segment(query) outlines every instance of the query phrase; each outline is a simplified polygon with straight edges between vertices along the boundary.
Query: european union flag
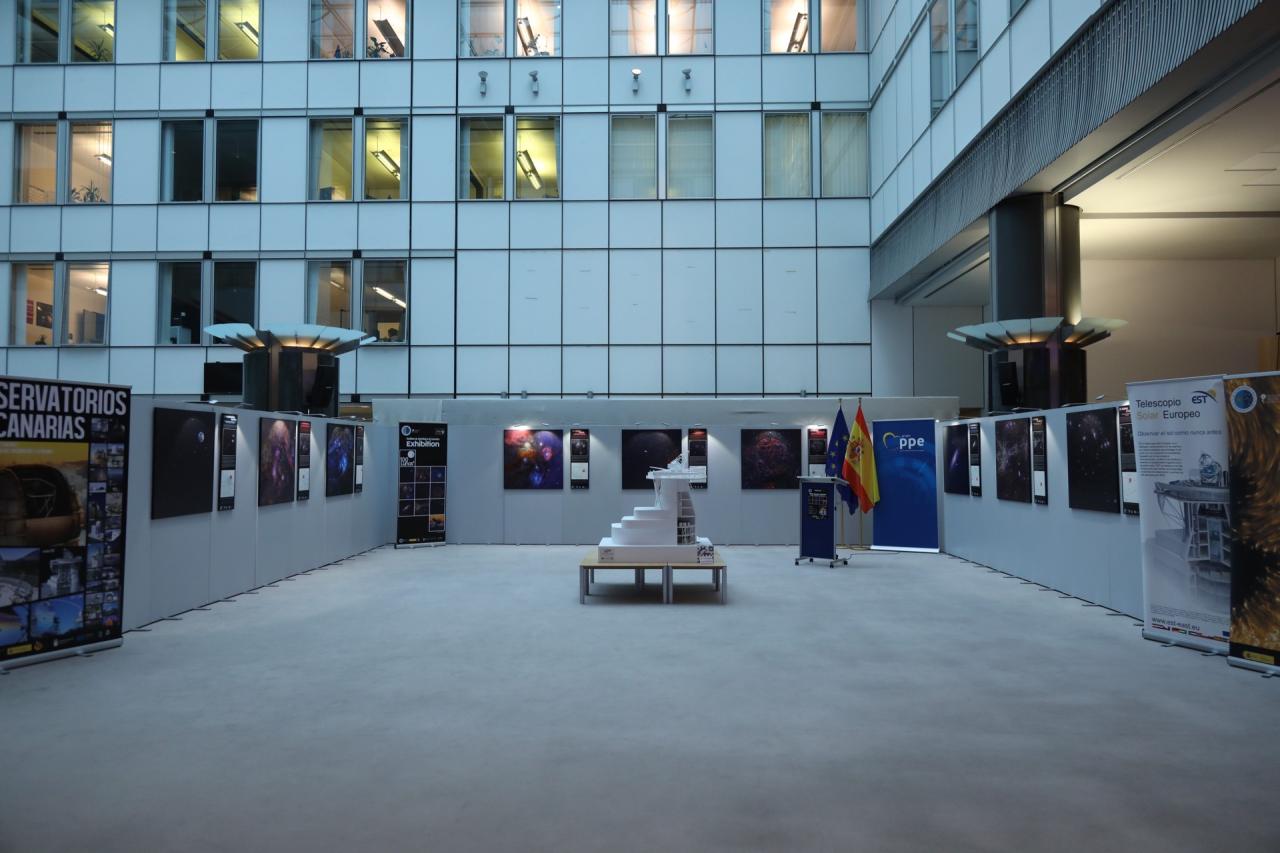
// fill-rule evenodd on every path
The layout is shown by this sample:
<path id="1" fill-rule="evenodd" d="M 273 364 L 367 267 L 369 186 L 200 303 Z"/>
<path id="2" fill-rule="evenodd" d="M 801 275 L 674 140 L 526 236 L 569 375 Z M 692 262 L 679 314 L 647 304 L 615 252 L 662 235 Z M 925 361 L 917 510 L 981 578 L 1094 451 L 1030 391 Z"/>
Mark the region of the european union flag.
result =
<path id="1" fill-rule="evenodd" d="M 840 477 L 846 453 L 850 435 L 850 431 L 841 406 L 837 412 L 827 446 L 825 468 L 825 475 L 831 477 Z M 850 512 L 853 513 L 857 503 L 849 486 L 837 485 L 838 490 Z"/>

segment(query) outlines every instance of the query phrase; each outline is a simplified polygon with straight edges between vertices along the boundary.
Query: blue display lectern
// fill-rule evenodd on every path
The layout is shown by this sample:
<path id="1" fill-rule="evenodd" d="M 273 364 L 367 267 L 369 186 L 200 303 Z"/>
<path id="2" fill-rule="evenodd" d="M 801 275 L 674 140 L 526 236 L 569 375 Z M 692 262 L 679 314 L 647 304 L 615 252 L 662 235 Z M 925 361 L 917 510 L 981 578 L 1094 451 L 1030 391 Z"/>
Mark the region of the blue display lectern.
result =
<path id="1" fill-rule="evenodd" d="M 840 500 L 835 487 L 841 484 L 848 485 L 844 479 L 833 477 L 800 477 L 800 552 L 795 561 L 796 566 L 803 559 L 828 561 L 830 567 L 834 567 L 838 562 L 848 566 L 848 559 L 838 557 L 836 549 L 836 519 L 840 509 Z"/>

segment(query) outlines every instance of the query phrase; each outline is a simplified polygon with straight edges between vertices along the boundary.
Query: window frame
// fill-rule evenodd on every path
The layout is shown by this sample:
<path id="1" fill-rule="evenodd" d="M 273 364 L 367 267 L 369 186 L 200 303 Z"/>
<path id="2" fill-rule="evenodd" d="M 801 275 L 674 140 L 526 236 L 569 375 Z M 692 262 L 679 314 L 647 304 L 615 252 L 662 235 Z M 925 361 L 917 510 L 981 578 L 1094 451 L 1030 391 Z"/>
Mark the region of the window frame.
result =
<path id="1" fill-rule="evenodd" d="M 796 199 L 815 199 L 813 150 L 814 144 L 814 111 L 810 110 L 777 110 L 761 111 L 761 197 L 764 201 Z M 768 117 L 773 116 L 790 116 L 793 115 L 807 117 L 807 144 L 806 148 L 808 163 L 808 186 L 806 194 L 798 195 L 769 195 L 767 191 L 767 169 L 768 165 L 767 132 Z"/>
<path id="2" fill-rule="evenodd" d="M 16 121 L 12 123 L 13 133 L 13 163 L 12 174 L 13 190 L 11 204 L 16 207 L 43 207 L 53 205 L 61 205 L 66 181 L 63 172 L 64 164 L 66 159 L 63 154 L 65 143 L 63 137 L 67 134 L 64 130 L 65 120 L 49 119 L 37 119 Z M 49 201 L 37 202 L 20 200 L 22 168 L 21 149 L 22 128 L 35 126 L 52 126 L 54 130 L 54 183 L 53 194 Z"/>
<path id="3" fill-rule="evenodd" d="M 715 17 L 716 13 L 715 0 L 710 0 L 712 24 L 711 29 L 711 48 L 707 53 L 695 52 L 679 52 L 671 50 L 671 14 L 670 5 L 673 0 L 663 0 L 662 9 L 665 13 L 662 35 L 664 40 L 664 50 L 662 55 L 676 57 L 697 57 L 702 56 L 715 57 L 716 36 Z"/>
<path id="4" fill-rule="evenodd" d="M 510 168 L 510 173 L 512 180 L 512 190 L 511 201 L 532 202 L 563 202 L 563 128 L 562 115 L 558 113 L 516 114 L 513 123 Z M 520 195 L 520 179 L 521 169 L 518 161 L 519 147 L 519 123 L 521 119 L 540 120 L 552 120 L 555 124 L 556 195 L 552 197 L 548 196 L 523 198 Z"/>
<path id="5" fill-rule="evenodd" d="M 206 119 L 206 132 L 205 137 L 207 174 L 205 188 L 205 196 L 210 204 L 260 204 L 262 195 L 262 117 L 227 116 L 222 118 Z M 218 128 L 222 122 L 246 122 L 253 121 L 256 127 L 254 152 L 255 156 L 255 198 L 251 200 L 243 199 L 217 199 L 219 183 L 218 166 Z M 208 131 L 212 126 L 212 134 Z"/>
<path id="6" fill-rule="evenodd" d="M 217 119 L 209 119 L 192 116 L 163 118 L 160 122 L 160 152 L 161 156 L 159 182 L 159 205 L 175 204 L 179 205 L 208 203 L 211 196 L 210 188 L 213 181 L 211 163 L 215 141 L 209 131 Z M 201 129 L 201 190 L 199 199 L 189 200 L 177 200 L 165 197 L 171 194 L 166 185 L 166 168 L 170 156 L 165 147 L 166 127 L 180 123 L 198 124 Z"/>
<path id="7" fill-rule="evenodd" d="M 353 164 L 353 184 L 356 180 L 355 169 L 359 168 L 359 182 L 358 193 L 353 200 L 385 203 L 406 202 L 410 201 L 411 187 L 410 161 L 412 156 L 411 118 L 406 115 L 366 115 L 353 120 L 353 159 L 360 162 Z M 398 198 L 369 198 L 367 183 L 368 126 L 370 121 L 399 121 L 401 134 L 399 171 L 400 193 Z M 355 156 L 355 141 L 357 137 L 360 143 L 359 150 L 360 156 Z M 354 128 L 356 119 L 359 123 L 359 132 Z"/>
<path id="8" fill-rule="evenodd" d="M 398 263 L 402 265 L 405 308 L 403 308 L 403 319 L 400 325 L 401 337 L 396 341 L 382 341 L 374 334 L 375 340 L 368 342 L 365 346 L 386 346 L 390 347 L 405 346 L 409 344 L 410 311 L 408 306 L 410 298 L 411 263 L 408 258 L 402 256 L 390 257 L 369 256 L 352 262 L 359 265 L 359 287 L 353 287 L 353 318 L 358 315 L 360 321 L 358 329 L 367 335 L 372 334 L 364 327 L 365 315 L 366 264 L 371 263 Z M 353 267 L 353 281 L 357 280 Z"/>
<path id="9" fill-rule="evenodd" d="M 311 203 L 348 202 L 355 201 L 357 188 L 363 193 L 363 176 L 357 174 L 356 167 L 357 162 L 363 165 L 363 157 L 356 157 L 356 139 L 363 141 L 363 135 L 357 133 L 355 116 L 316 116 L 309 117 L 307 140 L 307 158 L 308 182 L 306 202 Z M 347 125 L 347 131 L 350 136 L 351 160 L 348 164 L 350 179 L 346 198 L 332 198 L 324 199 L 319 197 L 320 183 L 319 162 L 318 157 L 319 149 L 316 143 L 316 135 L 317 127 L 329 123 L 343 123 Z"/>
<path id="10" fill-rule="evenodd" d="M 557 17 L 557 29 L 555 33 L 555 51 L 546 55 L 536 54 L 528 54 L 516 48 L 521 42 L 519 23 L 521 19 L 520 10 L 520 4 L 526 0 L 514 0 L 512 7 L 512 16 L 511 25 L 513 37 L 510 41 L 509 53 L 511 59 L 550 59 L 563 58 L 563 44 L 564 20 L 562 2 L 556 4 L 560 10 Z"/>
<path id="11" fill-rule="evenodd" d="M 304 308 L 304 323 L 331 326 L 335 324 L 321 322 L 318 317 L 320 287 L 313 285 L 313 279 L 318 282 L 317 272 L 326 269 L 331 269 L 335 266 L 345 265 L 348 282 L 347 311 L 350 320 L 354 320 L 357 310 L 356 281 L 362 279 L 361 261 L 348 253 L 346 257 L 308 258 L 306 262 L 306 274 Z M 336 328 L 353 328 L 349 325 L 337 325 Z"/>
<path id="12" fill-rule="evenodd" d="M 966 0 L 932 0 L 925 8 L 922 26 L 930 31 L 927 38 L 929 44 L 930 64 L 930 83 L 931 121 L 952 99 L 961 87 L 978 68 L 983 58 L 981 38 L 981 8 L 977 4 L 978 0 L 967 0 L 977 12 L 974 21 L 974 63 L 962 76 L 959 72 L 958 29 L 956 12 L 957 4 Z M 950 88 L 941 98 L 935 98 L 932 87 L 933 80 L 932 63 L 934 51 L 932 47 L 932 11 L 940 3 L 947 11 L 946 64 Z M 1027 4 L 1025 0 L 1018 10 Z"/>
<path id="13" fill-rule="evenodd" d="M 7 333 L 7 347 L 29 349 L 43 349 L 61 347 L 61 331 L 65 324 L 63 317 L 65 308 L 61 288 L 61 283 L 65 277 L 64 269 L 66 262 L 50 257 L 43 259 L 17 260 L 9 262 L 10 281 L 8 303 L 10 315 Z M 17 267 L 48 266 L 52 273 L 50 296 L 52 301 L 51 320 L 52 325 L 49 330 L 50 342 L 43 344 L 26 343 L 25 337 L 20 341 L 15 340 L 15 325 L 17 318 L 25 316 L 25 304 L 20 312 L 15 303 L 17 292 L 13 285 L 17 275 Z"/>
<path id="14" fill-rule="evenodd" d="M 813 13 L 814 3 L 821 0 L 803 0 L 808 21 L 808 29 L 804 40 L 808 46 L 807 50 L 794 51 L 787 50 L 776 52 L 771 49 L 772 34 L 772 19 L 767 19 L 766 15 L 771 15 L 773 10 L 765 12 L 764 2 L 779 3 L 784 0 L 765 0 L 757 6 L 760 12 L 761 56 L 811 55 L 818 52 L 814 50 L 815 36 L 820 36 L 820 30 L 815 26 L 817 22 Z M 769 24 L 767 30 L 765 26 L 766 19 Z"/>
<path id="15" fill-rule="evenodd" d="M 157 287 L 156 348 L 194 347 L 207 346 L 205 329 L 210 324 L 212 276 L 212 261 L 198 257 L 188 258 L 168 258 L 160 260 L 156 265 Z M 165 268 L 179 264 L 196 264 L 200 271 L 200 309 L 196 339 L 189 343 L 171 343 L 164 340 L 163 330 L 167 327 L 166 318 L 171 315 L 164 299 L 165 291 Z M 172 301 L 172 290 L 170 285 L 169 297 Z"/>
<path id="16" fill-rule="evenodd" d="M 606 0 L 606 12 L 608 31 L 608 57 L 612 58 L 633 57 L 659 57 L 664 55 L 664 46 L 660 41 L 660 37 L 665 35 L 666 30 L 661 19 L 661 12 L 666 3 L 654 0 L 654 15 L 653 24 L 654 50 L 650 53 L 624 52 L 615 52 L 613 43 L 614 39 L 614 31 L 612 26 L 613 14 L 615 0 Z M 627 31 L 629 38 L 633 38 L 629 28 Z M 622 2 L 636 2 L 636 0 L 622 0 Z"/>
<path id="17" fill-rule="evenodd" d="M 831 109 L 818 112 L 818 168 L 817 172 L 818 193 L 817 198 L 846 199 L 869 198 L 871 194 L 869 157 L 870 147 L 870 115 L 868 110 L 846 109 Z M 823 133 L 823 125 L 827 115 L 860 115 L 864 117 L 863 132 L 865 137 L 864 144 L 868 154 L 868 162 L 866 172 L 866 184 L 865 191 L 859 194 L 851 195 L 828 195 L 825 191 L 823 177 L 826 152 Z"/>
<path id="18" fill-rule="evenodd" d="M 464 53 L 463 46 L 463 3 L 472 0 L 456 0 L 455 8 L 456 12 L 455 39 L 457 59 L 462 60 L 468 59 L 497 60 L 512 58 L 511 38 L 507 28 L 514 26 L 515 11 L 508 17 L 507 10 L 507 3 L 503 0 L 499 0 L 498 4 L 502 9 L 502 22 L 501 47 L 496 54 L 479 54 L 469 51 Z M 467 40 L 468 44 L 473 38 L 469 35 Z"/>
<path id="19" fill-rule="evenodd" d="M 679 201 L 716 199 L 716 192 L 717 155 L 716 148 L 716 116 L 714 111 L 707 112 L 699 111 L 667 112 L 665 139 L 665 166 L 662 185 L 664 200 L 672 200 Z M 710 120 L 711 126 L 711 194 L 707 196 L 683 196 L 673 199 L 671 195 L 670 185 L 671 171 L 671 144 L 670 123 L 673 118 L 678 120 L 686 118 L 706 118 Z"/>
<path id="20" fill-rule="evenodd" d="M 508 124 L 505 114 L 488 114 L 470 114 L 457 116 L 455 143 L 455 193 L 458 202 L 476 203 L 493 202 L 506 202 L 511 200 L 507 191 L 507 148 Z M 502 165 L 502 196 L 498 197 L 473 198 L 468 195 L 463 195 L 462 173 L 462 131 L 464 123 L 477 120 L 499 121 L 501 126 L 503 150 L 499 159 Z"/>
<path id="21" fill-rule="evenodd" d="M 57 306 L 55 302 L 55 322 L 59 327 L 59 346 L 79 348 L 104 348 L 110 346 L 111 315 L 113 264 L 110 259 L 102 260 L 82 260 L 61 262 L 63 272 L 60 287 L 55 273 L 55 291 L 62 304 L 61 318 L 59 322 Z M 70 304 L 71 271 L 72 267 L 91 267 L 100 265 L 106 266 L 107 276 L 105 302 L 103 316 L 103 339 L 99 342 L 85 343 L 67 341 L 71 319 L 69 312 Z"/>
<path id="22" fill-rule="evenodd" d="M 253 289 L 253 318 L 249 324 L 257 329 L 260 315 L 262 260 L 261 256 L 252 258 L 222 258 L 207 260 L 202 273 L 205 277 L 202 282 L 202 311 L 205 321 L 202 326 L 202 345 L 231 346 L 224 341 L 214 340 L 203 330 L 217 322 L 215 311 L 216 295 L 216 272 L 219 264 L 239 264 L 250 263 L 254 264 Z"/>
<path id="23" fill-rule="evenodd" d="M 64 63 L 71 65 L 86 65 L 91 67 L 95 65 L 112 65 L 116 63 L 117 28 L 120 0 L 112 0 L 112 21 L 98 25 L 99 27 L 110 26 L 112 43 L 110 59 L 77 59 L 75 49 L 75 18 L 76 6 L 85 0 L 60 0 L 60 10 L 66 8 L 64 23 L 65 38 L 59 40 L 66 40 L 65 56 Z M 62 51 L 60 47 L 60 56 Z"/>
<path id="24" fill-rule="evenodd" d="M 162 0 L 161 11 L 163 18 L 161 26 L 161 64 L 174 64 L 183 65 L 195 62 L 240 63 L 263 62 L 263 21 L 265 0 L 259 0 L 257 7 L 257 21 L 251 24 L 257 36 L 257 54 L 251 58 L 222 57 L 220 41 L 220 23 L 223 0 L 205 0 L 204 56 L 200 59 L 184 60 L 169 57 L 168 52 L 167 36 L 169 0 Z"/>
<path id="25" fill-rule="evenodd" d="M 14 66 L 46 66 L 67 64 L 67 43 L 66 35 L 69 16 L 70 0 L 57 0 L 58 6 L 57 23 L 58 27 L 54 60 L 47 62 L 34 62 L 29 57 L 24 59 L 24 45 L 30 42 L 29 38 L 24 42 L 24 21 L 30 22 L 30 5 L 33 0 L 17 0 L 14 6 L 15 43 Z"/>
<path id="26" fill-rule="evenodd" d="M 115 194 L 114 187 L 115 172 L 114 165 L 114 144 L 115 118 L 101 118 L 83 117 L 63 122 L 66 126 L 65 131 L 60 136 L 59 154 L 63 156 L 64 164 L 60 167 L 58 176 L 64 188 L 60 203 L 69 206 L 87 206 L 101 204 L 109 206 L 114 203 Z M 72 178 L 72 172 L 75 167 L 74 152 L 75 128 L 81 126 L 104 125 L 110 125 L 111 151 L 107 155 L 110 159 L 109 167 L 110 175 L 109 186 L 106 187 L 107 197 L 101 201 L 77 201 L 72 198 L 75 188 Z"/>
<path id="27" fill-rule="evenodd" d="M 666 181 L 659 174 L 660 160 L 657 113 L 641 112 L 609 113 L 607 149 L 608 165 L 608 200 L 613 201 L 643 201 L 660 200 L 659 189 Z M 653 149 L 654 183 L 652 196 L 614 196 L 614 164 L 615 160 L 614 141 L 614 123 L 616 118 L 646 118 L 651 120 L 653 129 Z"/>

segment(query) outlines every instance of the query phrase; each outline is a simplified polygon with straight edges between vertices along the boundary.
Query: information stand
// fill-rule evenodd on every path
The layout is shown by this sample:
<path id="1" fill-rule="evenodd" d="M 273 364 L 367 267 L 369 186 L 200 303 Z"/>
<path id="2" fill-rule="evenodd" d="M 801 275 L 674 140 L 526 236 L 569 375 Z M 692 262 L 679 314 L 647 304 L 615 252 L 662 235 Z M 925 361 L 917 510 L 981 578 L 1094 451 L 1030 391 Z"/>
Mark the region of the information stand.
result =
<path id="1" fill-rule="evenodd" d="M 838 557 L 836 549 L 836 527 L 835 520 L 840 508 L 840 501 L 835 489 L 838 484 L 849 485 L 844 479 L 833 477 L 800 477 L 800 553 L 793 564 L 798 565 L 802 559 L 828 561 L 830 567 L 834 567 L 838 562 L 848 566 L 848 559 Z"/>

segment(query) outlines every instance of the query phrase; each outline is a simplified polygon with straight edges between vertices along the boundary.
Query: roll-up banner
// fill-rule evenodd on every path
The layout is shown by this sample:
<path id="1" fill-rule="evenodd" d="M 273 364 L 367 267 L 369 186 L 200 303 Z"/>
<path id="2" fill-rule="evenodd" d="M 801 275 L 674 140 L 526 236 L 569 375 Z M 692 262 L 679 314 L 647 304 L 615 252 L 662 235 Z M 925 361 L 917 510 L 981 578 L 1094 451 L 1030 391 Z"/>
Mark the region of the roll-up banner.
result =
<path id="1" fill-rule="evenodd" d="M 1131 383 L 1127 386 L 1131 413 L 1131 451 L 1136 457 L 1136 473 L 1122 475 L 1134 480 L 1123 489 L 1125 505 L 1135 501 L 1141 528 L 1144 599 L 1144 638 L 1225 653 L 1230 625 L 1232 534 L 1230 529 L 1228 451 L 1221 377 L 1197 378 Z M 1122 434 L 1122 460 L 1127 445 Z"/>
<path id="2" fill-rule="evenodd" d="M 872 430 L 876 470 L 880 499 L 874 508 L 872 548 L 882 550 L 939 551 L 938 523 L 937 466 L 935 443 L 936 422 L 932 419 L 874 420 Z"/>
<path id="3" fill-rule="evenodd" d="M 1225 378 L 1231 537 L 1231 617 L 1229 659 L 1231 664 L 1280 675 L 1280 372 L 1231 376 Z"/>
<path id="4" fill-rule="evenodd" d="M 396 545 L 407 545 L 445 542 L 447 469 L 447 425 L 439 423 L 401 423 L 399 427 L 399 441 L 398 512 Z"/>
<path id="5" fill-rule="evenodd" d="M 130 390 L 122 387 L 0 377 L 0 481 L 4 489 L 3 525 L 0 529 L 0 669 L 121 644 L 124 578 Z"/>

